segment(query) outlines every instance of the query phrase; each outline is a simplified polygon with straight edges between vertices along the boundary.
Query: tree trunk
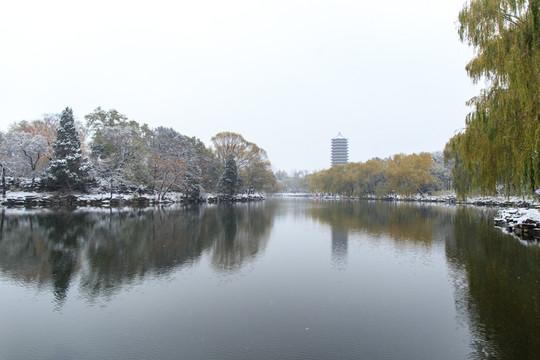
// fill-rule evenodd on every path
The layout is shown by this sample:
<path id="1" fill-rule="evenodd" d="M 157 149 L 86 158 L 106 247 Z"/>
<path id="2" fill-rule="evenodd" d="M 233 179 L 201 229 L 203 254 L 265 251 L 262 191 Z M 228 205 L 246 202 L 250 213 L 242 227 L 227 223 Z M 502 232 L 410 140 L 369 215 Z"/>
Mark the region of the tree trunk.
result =
<path id="1" fill-rule="evenodd" d="M 2 211 L 0 223 L 0 241 L 2 238 L 4 223 L 5 213 L 5 209 L 2 209 Z"/>
<path id="2" fill-rule="evenodd" d="M 111 178 L 110 185 L 110 199 L 108 200 L 112 200 L 113 196 L 113 181 Z"/>
<path id="3" fill-rule="evenodd" d="M 2 163 L 2 165 L 0 165 L 2 168 L 2 195 L 4 199 L 6 196 L 6 191 L 5 174 L 5 167 Z"/>

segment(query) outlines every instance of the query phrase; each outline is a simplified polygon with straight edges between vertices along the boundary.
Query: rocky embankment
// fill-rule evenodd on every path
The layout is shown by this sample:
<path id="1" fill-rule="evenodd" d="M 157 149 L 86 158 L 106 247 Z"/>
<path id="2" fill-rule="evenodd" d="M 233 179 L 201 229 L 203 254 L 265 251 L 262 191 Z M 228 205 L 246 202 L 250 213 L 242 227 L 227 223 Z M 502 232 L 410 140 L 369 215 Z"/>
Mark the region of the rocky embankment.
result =
<path id="1" fill-rule="evenodd" d="M 499 211 L 498 215 L 494 220 L 495 226 L 502 228 L 503 230 L 514 234 L 522 239 L 540 241 L 540 213 L 538 209 L 519 209 L 516 208 L 512 209 L 506 209 Z"/>
<path id="2" fill-rule="evenodd" d="M 156 196 L 148 195 L 113 195 L 111 198 L 110 194 L 59 194 L 37 193 L 24 193 L 9 193 L 5 198 L 1 199 L 0 205 L 9 208 L 45 208 L 68 207 L 144 207 L 158 205 L 203 203 L 216 203 L 222 201 L 216 196 L 209 196 L 205 198 L 194 200 L 187 197 L 182 194 L 172 193 L 164 199 L 160 199 Z M 227 201 L 234 202 L 244 202 L 265 200 L 262 195 L 244 195 L 235 196 Z"/>
<path id="3" fill-rule="evenodd" d="M 259 194 L 238 194 L 230 198 L 225 198 L 221 196 L 214 195 L 210 195 L 206 197 L 205 201 L 210 204 L 212 204 L 220 202 L 231 202 L 233 203 L 242 202 L 260 201 L 265 200 L 265 197 Z"/>
<path id="4" fill-rule="evenodd" d="M 371 196 L 355 197 L 333 196 L 315 196 L 316 199 L 325 200 L 368 200 L 385 201 L 408 202 L 433 203 L 456 205 L 467 205 L 491 207 L 502 208 L 525 208 L 540 207 L 532 201 L 515 198 L 485 197 L 478 197 L 463 199 L 458 199 L 455 195 L 433 196 L 427 195 L 421 196 L 421 195 L 409 197 L 403 196 L 376 196 Z"/>
<path id="5" fill-rule="evenodd" d="M 427 196 L 403 197 L 399 196 L 395 198 L 389 197 L 384 198 L 384 200 L 410 202 L 440 203 L 459 205 L 467 205 L 491 207 L 510 208 L 530 208 L 535 206 L 532 201 L 515 198 L 483 197 L 478 197 L 463 199 L 459 199 L 455 196 L 451 195 L 441 196 Z"/>
<path id="6" fill-rule="evenodd" d="M 174 200 L 158 200 L 154 198 L 143 196 L 132 197 L 119 195 L 111 197 L 105 194 L 99 195 L 78 195 L 70 194 L 66 195 L 54 194 L 41 194 L 19 194 L 9 195 L 1 201 L 1 206 L 12 207 L 37 208 L 38 207 L 48 208 L 61 207 L 117 207 L 126 206 L 143 207 L 152 205 L 181 202 Z"/>

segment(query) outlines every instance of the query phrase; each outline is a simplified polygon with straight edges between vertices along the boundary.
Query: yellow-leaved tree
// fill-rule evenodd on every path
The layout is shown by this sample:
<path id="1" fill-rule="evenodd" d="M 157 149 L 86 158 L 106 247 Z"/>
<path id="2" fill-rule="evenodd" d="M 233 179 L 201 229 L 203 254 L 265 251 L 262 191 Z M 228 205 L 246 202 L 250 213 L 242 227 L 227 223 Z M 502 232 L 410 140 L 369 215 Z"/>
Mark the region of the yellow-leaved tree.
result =
<path id="1" fill-rule="evenodd" d="M 429 171 L 433 163 L 431 154 L 426 153 L 408 155 L 402 154 L 396 154 L 387 163 L 386 176 L 390 187 L 398 193 L 409 196 L 419 192 L 423 193 L 423 189 L 434 182 L 433 177 Z"/>
<path id="2" fill-rule="evenodd" d="M 246 140 L 242 135 L 231 132 L 220 132 L 211 139 L 218 162 L 224 167 L 226 161 L 232 157 L 236 163 L 238 170 L 238 175 L 241 181 L 241 188 L 253 191 L 264 191 L 269 192 L 273 191 L 276 185 L 276 179 L 272 170 L 266 151 L 255 144 Z"/>

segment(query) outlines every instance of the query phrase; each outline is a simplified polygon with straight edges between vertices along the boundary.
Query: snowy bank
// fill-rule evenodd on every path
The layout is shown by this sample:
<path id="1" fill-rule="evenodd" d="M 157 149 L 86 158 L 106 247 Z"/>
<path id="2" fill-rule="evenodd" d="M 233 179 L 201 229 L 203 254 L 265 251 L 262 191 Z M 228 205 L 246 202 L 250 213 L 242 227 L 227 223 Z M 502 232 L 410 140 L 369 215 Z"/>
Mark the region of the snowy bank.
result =
<path id="1" fill-rule="evenodd" d="M 30 208 L 41 207 L 45 208 L 64 207 L 120 207 L 124 206 L 139 207 L 173 204 L 214 203 L 221 201 L 219 196 L 215 195 L 210 195 L 205 198 L 193 199 L 182 193 L 173 192 L 169 192 L 165 198 L 159 198 L 158 195 L 148 194 L 115 194 L 111 197 L 110 193 L 80 194 L 66 194 L 35 192 L 9 192 L 1 201 L 0 205 L 6 207 L 19 207 Z M 238 194 L 228 201 L 237 202 L 241 202 L 260 201 L 265 199 L 264 195 L 256 194 Z"/>
<path id="2" fill-rule="evenodd" d="M 538 203 L 532 200 L 518 197 L 512 197 L 508 198 L 504 197 L 475 197 L 464 199 L 460 199 L 453 195 L 432 196 L 430 195 L 419 195 L 408 197 L 398 195 L 394 197 L 388 196 L 379 199 L 383 200 L 411 202 L 423 202 L 442 203 L 460 205 L 466 205 L 483 206 L 501 208 L 524 208 L 539 207 Z"/>
<path id="3" fill-rule="evenodd" d="M 483 206 L 499 208 L 536 208 L 540 209 L 538 202 L 531 199 L 516 197 L 474 197 L 463 200 L 458 198 L 454 194 L 446 195 L 416 195 L 412 196 L 394 195 L 387 195 L 379 196 L 373 195 L 351 196 L 320 194 L 310 194 L 308 197 L 304 192 L 301 196 L 322 200 L 365 200 L 386 201 L 409 202 L 432 203 L 459 205 L 466 205 Z M 290 197 L 292 194 L 277 194 L 272 196 L 285 197 Z"/>
<path id="4" fill-rule="evenodd" d="M 494 219 L 495 225 L 510 233 L 514 234 L 521 238 L 531 240 L 540 240 L 540 212 L 536 209 L 512 209 L 499 210 L 497 217 Z"/>
<path id="5" fill-rule="evenodd" d="M 160 198 L 156 195 L 122 194 L 113 194 L 113 196 L 105 193 L 85 194 L 65 194 L 37 192 L 9 192 L 1 201 L 1 205 L 7 207 L 23 207 L 27 208 L 42 207 L 111 207 L 130 206 L 143 207 L 152 205 L 186 203 L 196 203 L 203 202 L 205 199 L 198 199 L 194 200 L 181 193 L 171 193 L 165 198 Z"/>
<path id="6" fill-rule="evenodd" d="M 245 194 L 239 194 L 235 195 L 230 198 L 226 197 L 224 197 L 221 195 L 208 195 L 206 199 L 207 202 L 213 204 L 213 203 L 226 202 L 242 202 L 261 201 L 266 199 L 263 195 L 257 193 L 253 194 L 247 194 L 243 193 Z"/>

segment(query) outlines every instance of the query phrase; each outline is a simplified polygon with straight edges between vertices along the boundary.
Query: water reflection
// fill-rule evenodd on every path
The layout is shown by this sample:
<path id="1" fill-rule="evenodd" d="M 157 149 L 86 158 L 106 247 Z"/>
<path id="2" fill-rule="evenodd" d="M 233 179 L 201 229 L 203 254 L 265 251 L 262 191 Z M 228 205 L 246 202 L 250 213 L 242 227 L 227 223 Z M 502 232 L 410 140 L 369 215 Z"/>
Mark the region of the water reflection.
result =
<path id="1" fill-rule="evenodd" d="M 331 234 L 332 232 L 332 262 L 336 265 L 343 267 L 347 264 L 348 241 L 348 231 L 346 228 L 342 228 L 332 227 Z"/>
<path id="2" fill-rule="evenodd" d="M 429 247 L 436 238 L 441 239 L 445 238 L 441 234 L 447 233 L 451 227 L 451 219 L 454 208 L 448 207 L 433 206 L 428 204 L 419 204 L 372 201 L 359 203 L 351 202 L 332 202 L 314 203 L 308 211 L 312 218 L 318 221 L 329 225 L 338 233 L 345 231 L 366 233 L 374 237 L 390 237 L 398 242 L 403 241 Z"/>
<path id="3" fill-rule="evenodd" d="M 212 259 L 212 263 L 215 269 L 228 272 L 237 270 L 247 259 L 255 259 L 264 248 L 268 240 L 269 230 L 271 228 L 276 205 L 275 203 L 269 203 L 265 207 L 259 203 L 242 206 L 230 204 L 221 204 L 216 207 L 217 213 L 217 222 L 215 240 L 213 244 Z M 212 222 L 207 220 L 206 223 Z"/>
<path id="4" fill-rule="evenodd" d="M 486 209 L 377 202 L 359 204 L 342 202 L 314 204 L 307 212 L 315 219 L 331 227 L 333 261 L 342 264 L 347 252 L 348 235 L 353 231 L 371 235 L 372 239 L 384 237 L 393 239 L 397 248 L 409 245 L 429 250 L 435 243 L 443 243 L 450 268 L 450 276 L 455 288 L 455 302 L 461 322 L 467 324 L 473 333 L 471 345 L 475 352 L 470 357 L 478 359 L 534 359 L 540 352 L 540 296 L 540 248 L 525 246 L 512 236 L 504 234 L 492 225 L 494 211 Z"/>
<path id="5" fill-rule="evenodd" d="M 80 276 L 80 291 L 90 302 L 99 297 L 110 297 L 121 288 L 150 276 L 160 276 L 198 261 L 204 253 L 209 253 L 215 270 L 230 272 L 239 269 L 259 255 L 265 248 L 275 209 L 275 203 L 262 204 L 246 204 L 231 206 L 197 206 L 171 209 L 117 210 L 88 212 L 52 211 L 12 213 L 2 218 L 2 229 L 0 241 L 0 271 L 9 278 L 18 283 L 34 285 L 40 288 L 51 286 L 58 306 L 62 306 L 69 288 L 73 284 L 75 276 Z"/>
<path id="6" fill-rule="evenodd" d="M 441 261 L 443 271 L 442 282 L 449 277 L 454 289 L 454 301 L 460 326 L 470 329 L 471 359 L 533 359 L 540 351 L 540 248 L 524 246 L 512 236 L 503 234 L 491 224 L 492 211 L 471 208 L 378 202 L 351 202 L 268 201 L 264 203 L 137 210 L 83 211 L 2 212 L 0 220 L 0 272 L 3 279 L 53 293 L 58 308 L 62 308 L 71 288 L 78 285 L 80 294 L 89 302 L 114 296 L 124 288 L 148 278 L 165 276 L 204 260 L 218 273 L 234 274 L 264 254 L 276 218 L 282 217 L 287 226 L 280 234 L 290 234 L 292 239 L 314 229 L 305 228 L 314 221 L 328 230 L 324 251 L 331 253 L 332 263 L 342 271 L 327 274 L 322 265 L 309 270 L 316 274 L 316 279 L 305 277 L 296 278 L 321 289 L 320 293 L 305 286 L 302 291 L 315 294 L 301 301 L 287 302 L 289 290 L 281 284 L 289 275 L 286 268 L 298 273 L 309 264 L 318 264 L 311 248 L 299 249 L 287 246 L 277 258 L 284 263 L 265 264 L 267 269 L 280 270 L 279 286 L 272 288 L 273 272 L 249 283 L 250 288 L 256 283 L 263 294 L 258 301 L 263 304 L 270 295 L 275 298 L 266 308 L 253 306 L 251 317 L 261 313 L 265 321 L 281 315 L 287 317 L 286 310 L 298 306 L 311 310 L 310 315 L 323 313 L 330 308 L 342 309 L 349 302 L 356 313 L 341 319 L 328 318 L 339 329 L 346 320 L 358 315 L 363 308 L 352 301 L 359 301 L 367 310 L 371 294 L 356 295 L 348 288 L 334 297 L 348 300 L 338 305 L 323 302 L 349 277 L 370 286 L 374 293 L 388 293 L 376 287 L 381 280 L 382 269 L 372 279 L 367 264 L 358 265 L 359 254 L 355 246 L 361 242 L 392 247 L 387 253 L 377 247 L 377 255 L 390 258 L 389 264 L 400 256 L 411 259 L 411 267 L 395 268 L 421 272 L 438 267 L 415 267 L 415 259 L 429 252 L 431 261 Z M 424 286 L 414 283 L 418 278 L 431 279 L 423 274 L 407 285 L 390 283 L 393 276 L 386 274 L 384 281 L 397 289 L 394 293 L 405 298 L 425 297 Z M 393 303 L 394 297 L 388 297 L 386 309 L 406 318 L 408 314 L 398 314 L 399 302 Z M 310 259 L 305 263 L 290 263 L 297 256 L 289 248 Z M 211 296 L 199 296 L 190 306 Z M 353 273 L 347 269 L 363 269 L 367 271 Z M 299 327 L 304 335 L 307 324 Z M 331 292 L 324 287 L 325 281 L 330 286 Z M 407 287 L 414 287 L 415 291 L 408 293 Z M 373 318 L 384 318 L 376 313 Z"/>
<path id="7" fill-rule="evenodd" d="M 446 241 L 446 256 L 456 274 L 461 274 L 461 281 L 456 281 L 456 302 L 459 312 L 467 317 L 474 334 L 475 359 L 534 359 L 540 354 L 540 343 L 538 339 L 540 335 L 540 248 L 523 246 L 517 239 L 494 228 L 490 220 L 493 213 L 469 208 L 459 208 L 456 212 L 453 222 L 454 235 Z"/>

